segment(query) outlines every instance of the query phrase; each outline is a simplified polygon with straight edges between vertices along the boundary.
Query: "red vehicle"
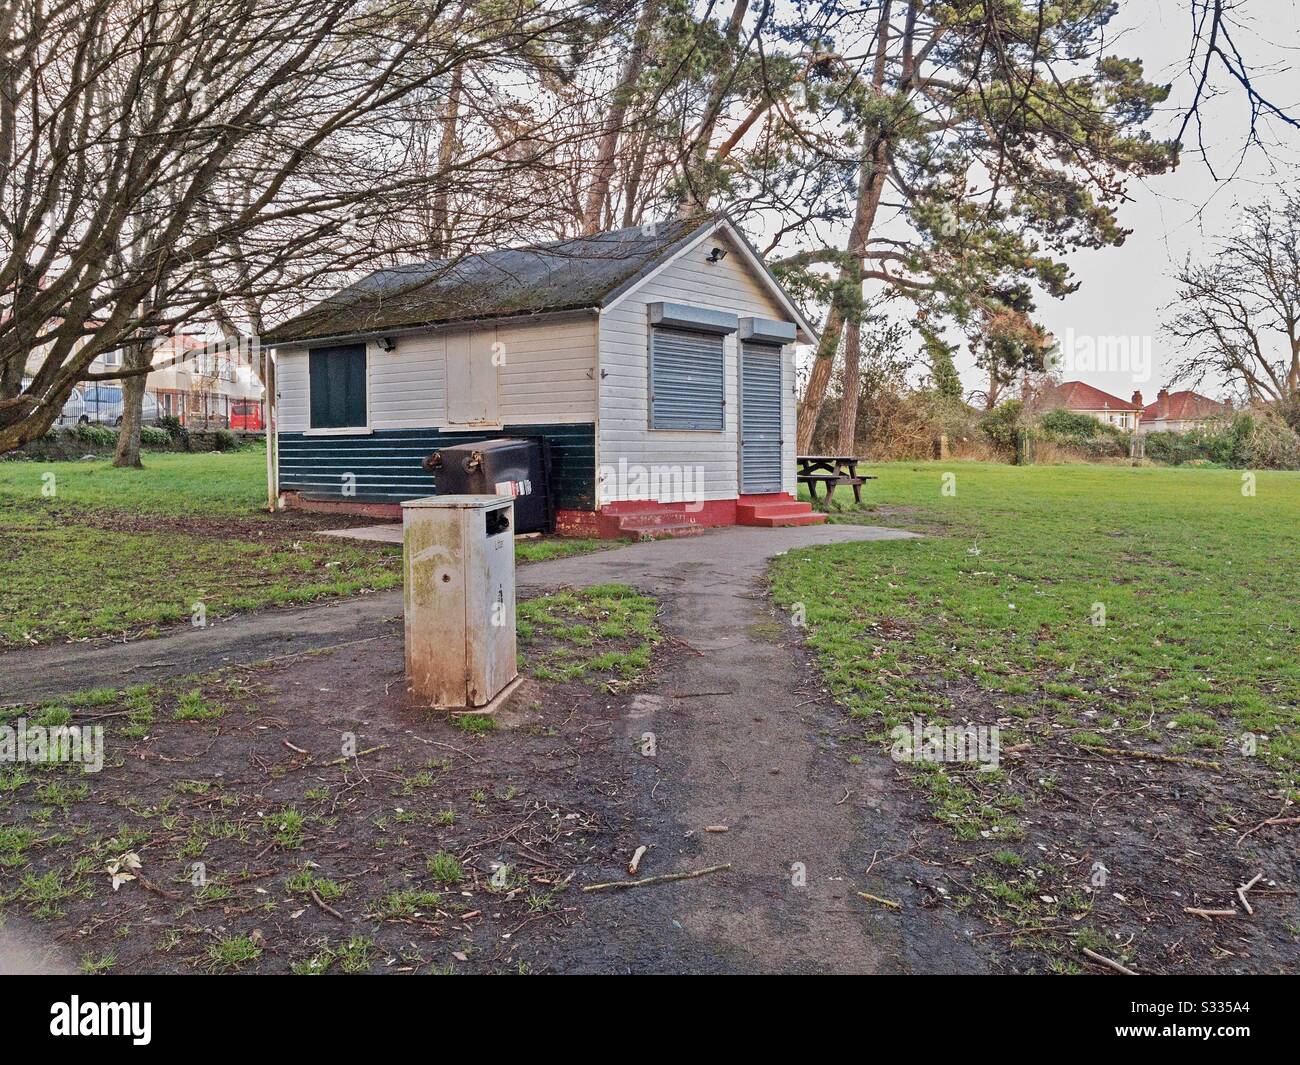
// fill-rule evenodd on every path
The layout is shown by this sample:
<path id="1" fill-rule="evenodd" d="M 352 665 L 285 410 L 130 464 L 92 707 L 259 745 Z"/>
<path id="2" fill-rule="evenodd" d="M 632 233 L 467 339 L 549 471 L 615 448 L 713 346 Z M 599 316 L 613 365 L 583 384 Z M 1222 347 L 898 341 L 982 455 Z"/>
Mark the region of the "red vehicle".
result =
<path id="1" fill-rule="evenodd" d="M 230 402 L 229 413 L 229 428 L 233 430 L 256 431 L 261 431 L 265 428 L 262 415 L 260 402 L 253 400 L 234 400 Z"/>

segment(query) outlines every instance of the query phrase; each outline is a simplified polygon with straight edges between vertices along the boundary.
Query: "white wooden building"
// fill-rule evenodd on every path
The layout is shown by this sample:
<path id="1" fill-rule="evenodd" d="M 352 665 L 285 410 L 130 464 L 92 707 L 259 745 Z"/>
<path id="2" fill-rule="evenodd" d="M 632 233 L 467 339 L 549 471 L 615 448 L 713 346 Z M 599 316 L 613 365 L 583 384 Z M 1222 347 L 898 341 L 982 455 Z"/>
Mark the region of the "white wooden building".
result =
<path id="1" fill-rule="evenodd" d="M 680 533 L 711 525 L 812 523 L 823 518 L 795 500 L 795 343 L 816 343 L 815 331 L 730 218 L 675 220 L 534 247 L 488 252 L 459 259 L 379 271 L 276 329 L 265 341 L 276 347 L 278 489 L 286 504 L 396 513 L 398 502 L 437 491 L 421 460 L 439 447 L 503 436 L 545 437 L 551 445 L 560 531 L 591 535 Z"/>

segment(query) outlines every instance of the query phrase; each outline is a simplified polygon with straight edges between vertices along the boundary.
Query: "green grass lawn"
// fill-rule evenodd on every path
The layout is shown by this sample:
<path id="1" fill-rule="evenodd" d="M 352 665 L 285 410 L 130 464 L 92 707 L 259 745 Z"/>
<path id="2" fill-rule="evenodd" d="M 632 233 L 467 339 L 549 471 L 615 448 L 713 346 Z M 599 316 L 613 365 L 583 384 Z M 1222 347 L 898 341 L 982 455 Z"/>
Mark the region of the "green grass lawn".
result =
<path id="1" fill-rule="evenodd" d="M 145 453 L 143 470 L 116 469 L 106 460 L 53 462 L 0 461 L 0 504 L 8 519 L 12 507 L 57 509 L 59 502 L 82 508 L 109 509 L 138 513 L 178 515 L 193 514 L 247 516 L 266 506 L 266 453 L 263 447 L 252 447 L 230 452 L 182 453 Z M 42 495 L 49 475 L 53 475 L 54 496 Z"/>
<path id="2" fill-rule="evenodd" d="M 782 557 L 775 569 L 776 592 L 784 603 L 804 602 L 812 645 L 854 714 L 891 726 L 915 714 L 943 714 L 954 708 L 944 684 L 969 683 L 1003 703 L 1010 715 L 1047 705 L 1069 718 L 1093 710 L 1098 729 L 1146 724 L 1194 746 L 1229 726 L 1268 737 L 1258 751 L 1280 767 L 1296 770 L 1300 758 L 1300 473 L 1255 474 L 1255 496 L 1243 495 L 1242 472 L 1078 465 L 1028 468 L 952 462 L 886 465 L 868 490 L 873 508 L 838 513 L 836 520 L 895 525 L 934 532 L 922 540 L 836 546 Z M 951 474 L 955 495 L 943 495 L 944 475 Z"/>
<path id="3" fill-rule="evenodd" d="M 1115 898 L 1142 891 L 1147 904 L 1164 910 L 1198 964 L 1212 964 L 1189 945 L 1210 934 L 1181 908 L 1196 897 L 1230 900 L 1245 863 L 1282 875 L 1267 847 L 1287 847 L 1289 827 L 1241 837 L 1264 818 L 1297 813 L 1300 754 L 1300 474 L 1260 472 L 1245 496 L 1242 471 L 1077 465 L 1028 468 L 949 462 L 883 465 L 867 489 L 870 507 L 839 512 L 833 520 L 893 525 L 927 532 L 920 540 L 837 545 L 788 553 L 773 564 L 777 602 L 806 620 L 806 638 L 837 699 L 849 710 L 846 737 L 854 759 L 878 759 L 894 745 L 893 728 L 913 724 L 1000 726 L 1003 761 L 992 773 L 941 759 L 898 765 L 959 851 L 968 893 L 960 898 L 1039 941 L 1075 926 L 1082 945 L 1093 923 L 1143 938 L 1152 926 L 1128 923 L 1128 905 L 1087 886 L 1093 862 L 1128 873 Z M 1079 953 L 1058 940 L 1052 967 L 1074 972 Z M 1271 933 L 1300 942 L 1300 924 Z"/>
<path id="4" fill-rule="evenodd" d="M 23 461 L 0 462 L 0 648 L 107 635 L 153 635 L 159 627 L 192 618 L 199 603 L 209 616 L 397 586 L 400 581 L 400 547 L 345 541 L 314 535 L 327 522 L 316 516 L 265 512 L 265 449 L 250 448 L 235 452 L 146 454 L 144 470 L 113 469 L 106 460 L 43 463 Z M 519 540 L 519 561 L 534 561 L 594 549 L 592 541 Z"/>

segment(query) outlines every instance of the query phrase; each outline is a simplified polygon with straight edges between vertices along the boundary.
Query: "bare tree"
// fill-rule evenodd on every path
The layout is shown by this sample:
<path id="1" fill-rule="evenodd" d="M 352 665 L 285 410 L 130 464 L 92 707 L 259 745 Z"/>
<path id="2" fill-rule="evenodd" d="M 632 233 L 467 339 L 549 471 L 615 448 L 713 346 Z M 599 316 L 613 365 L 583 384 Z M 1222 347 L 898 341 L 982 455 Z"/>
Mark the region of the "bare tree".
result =
<path id="1" fill-rule="evenodd" d="M 513 117 L 471 151 L 463 148 L 416 171 L 402 168 L 402 108 L 415 92 L 451 98 L 457 70 L 518 68 L 520 59 L 582 34 L 595 8 L 608 17 L 610 4 L 570 2 L 468 6 L 443 0 L 389 7 L 337 0 L 0 0 L 5 49 L 0 60 L 0 453 L 21 445 L 49 427 L 79 379 L 143 376 L 147 365 L 94 374 L 88 368 L 101 354 L 214 317 L 214 310 L 267 313 L 334 288 L 340 275 L 411 250 L 415 229 L 404 222 L 433 188 L 495 190 L 469 224 L 505 227 L 537 205 L 511 199 L 512 175 L 535 166 L 539 144 L 571 135 L 530 85 L 519 85 Z"/>
<path id="2" fill-rule="evenodd" d="M 1245 101 L 1248 111 L 1247 146 L 1262 146 L 1261 126 L 1272 121 L 1300 130 L 1300 113 L 1293 98 L 1281 103 L 1260 86 L 1264 78 L 1291 73 L 1291 68 L 1261 63 L 1246 42 L 1256 45 L 1259 34 L 1268 35 L 1279 28 L 1267 13 L 1263 26 L 1250 26 L 1249 21 L 1249 0 L 1187 0 L 1192 30 L 1187 60 L 1187 71 L 1193 83 L 1192 95 L 1183 115 L 1177 139 L 1181 145 L 1192 128 L 1196 131 L 1196 152 L 1215 173 L 1204 137 L 1203 113 L 1206 101 L 1222 93 L 1234 92 Z"/>
<path id="3" fill-rule="evenodd" d="M 1197 385 L 1209 378 L 1222 378 L 1241 389 L 1251 402 L 1272 407 L 1295 428 L 1300 429 L 1300 193 L 1288 191 L 1275 203 L 1247 207 L 1235 232 L 1219 240 L 1211 255 L 1203 262 L 1187 261 L 1177 274 L 1178 290 L 1164 327 L 1180 344 L 1182 358 L 1175 371 L 1175 380 Z"/>

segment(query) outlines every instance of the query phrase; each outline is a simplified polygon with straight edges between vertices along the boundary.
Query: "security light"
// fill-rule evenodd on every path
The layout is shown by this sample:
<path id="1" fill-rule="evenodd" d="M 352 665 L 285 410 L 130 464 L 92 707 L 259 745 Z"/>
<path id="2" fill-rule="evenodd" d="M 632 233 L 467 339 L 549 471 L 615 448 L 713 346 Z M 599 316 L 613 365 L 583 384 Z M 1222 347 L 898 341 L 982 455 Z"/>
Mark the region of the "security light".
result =
<path id="1" fill-rule="evenodd" d="M 712 263 L 717 263 L 726 257 L 727 251 L 720 247 L 713 247 L 706 261 Z"/>
<path id="2" fill-rule="evenodd" d="M 394 338 L 388 337 L 380 337 L 377 342 L 381 350 L 386 353 L 390 353 L 394 351 L 396 347 L 396 342 Z"/>

